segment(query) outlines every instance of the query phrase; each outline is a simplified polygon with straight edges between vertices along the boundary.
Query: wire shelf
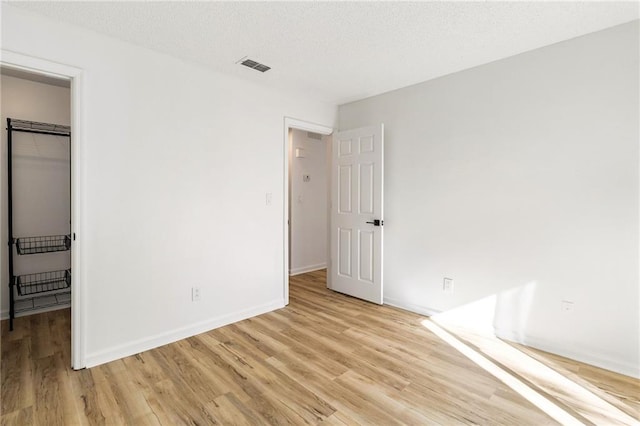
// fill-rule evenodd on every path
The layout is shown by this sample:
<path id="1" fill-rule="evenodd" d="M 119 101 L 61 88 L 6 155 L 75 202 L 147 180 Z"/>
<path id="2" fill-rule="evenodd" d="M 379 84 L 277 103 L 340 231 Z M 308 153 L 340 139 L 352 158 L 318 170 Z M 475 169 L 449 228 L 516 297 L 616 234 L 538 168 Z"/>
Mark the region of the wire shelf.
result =
<path id="1" fill-rule="evenodd" d="M 66 289 L 71 287 L 71 274 L 70 270 L 62 270 L 58 271 L 54 271 L 31 274 L 23 275 L 17 277 L 17 290 L 19 295 L 23 296 Z"/>
<path id="2" fill-rule="evenodd" d="M 62 135 L 63 136 L 69 136 L 71 130 L 70 126 L 46 123 L 37 122 L 24 120 L 12 119 L 11 124 L 12 130 L 19 130 L 37 132 L 42 132 Z"/>
<path id="3" fill-rule="evenodd" d="M 60 292 L 53 294 L 49 294 L 39 295 L 22 299 L 17 299 L 15 302 L 15 314 L 18 314 L 29 311 L 50 308 L 58 306 L 64 307 L 65 306 L 70 306 L 71 298 L 71 290 Z"/>
<path id="4" fill-rule="evenodd" d="M 52 236 L 42 236 L 17 238 L 16 241 L 17 252 L 19 255 L 23 255 L 66 251 L 70 249 L 71 245 L 71 240 L 70 235 L 56 235 Z"/>
<path id="5" fill-rule="evenodd" d="M 7 118 L 7 122 L 8 216 L 8 231 L 10 248 L 8 265 L 10 281 L 9 306 L 9 329 L 13 330 L 14 320 L 16 313 L 33 310 L 54 308 L 69 304 L 71 293 L 71 269 L 28 274 L 16 276 L 14 270 L 14 258 L 16 254 L 21 255 L 67 251 L 71 249 L 71 240 L 70 235 L 58 235 L 14 238 L 13 219 L 13 198 L 12 194 L 13 182 L 13 140 L 14 132 L 18 132 L 48 135 L 59 137 L 71 138 L 71 126 Z M 15 244 L 16 251 L 12 250 Z"/>

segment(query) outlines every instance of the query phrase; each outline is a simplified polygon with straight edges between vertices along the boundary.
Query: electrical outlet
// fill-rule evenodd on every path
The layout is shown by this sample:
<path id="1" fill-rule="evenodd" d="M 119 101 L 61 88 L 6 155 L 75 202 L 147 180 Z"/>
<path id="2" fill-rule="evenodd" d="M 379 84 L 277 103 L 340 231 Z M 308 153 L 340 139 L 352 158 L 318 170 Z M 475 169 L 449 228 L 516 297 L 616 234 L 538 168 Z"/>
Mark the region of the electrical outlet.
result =
<path id="1" fill-rule="evenodd" d="M 201 297 L 201 291 L 199 287 L 192 287 L 192 300 L 193 302 L 200 301 Z"/>
<path id="2" fill-rule="evenodd" d="M 272 197 L 273 199 L 272 193 L 268 192 L 270 193 L 266 193 L 265 200 L 266 205 L 269 206 L 272 204 Z"/>
<path id="3" fill-rule="evenodd" d="M 574 307 L 574 302 L 570 301 L 563 300 L 561 303 L 561 310 L 564 312 L 569 312 L 573 311 Z"/>
<path id="4" fill-rule="evenodd" d="M 454 280 L 451 278 L 446 278 L 446 276 L 443 280 L 443 291 L 447 293 L 453 293 L 454 287 Z"/>

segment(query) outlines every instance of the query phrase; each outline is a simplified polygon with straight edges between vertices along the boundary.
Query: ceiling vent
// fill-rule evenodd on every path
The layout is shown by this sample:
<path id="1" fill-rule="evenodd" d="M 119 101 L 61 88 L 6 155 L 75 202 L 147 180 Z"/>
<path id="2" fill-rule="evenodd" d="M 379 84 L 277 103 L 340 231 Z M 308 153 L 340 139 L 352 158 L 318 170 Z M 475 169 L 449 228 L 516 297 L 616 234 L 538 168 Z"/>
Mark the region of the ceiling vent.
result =
<path id="1" fill-rule="evenodd" d="M 268 66 L 255 61 L 245 57 L 238 61 L 240 64 L 250 68 L 264 73 L 265 72 L 271 69 L 272 68 Z"/>

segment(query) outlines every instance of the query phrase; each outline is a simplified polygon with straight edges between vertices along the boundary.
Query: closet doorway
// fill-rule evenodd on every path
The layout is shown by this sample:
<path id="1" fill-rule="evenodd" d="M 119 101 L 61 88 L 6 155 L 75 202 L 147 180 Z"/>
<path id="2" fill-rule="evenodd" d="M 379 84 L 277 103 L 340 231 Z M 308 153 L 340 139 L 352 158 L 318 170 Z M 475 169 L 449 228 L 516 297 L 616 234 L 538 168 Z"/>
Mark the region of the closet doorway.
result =
<path id="1" fill-rule="evenodd" d="M 2 241 L 0 248 L 1 307 L 4 331 L 10 337 L 31 332 L 31 341 L 38 347 L 45 347 L 55 342 L 68 357 L 68 361 L 74 369 L 84 368 L 83 336 L 81 332 L 82 313 L 78 288 L 77 269 L 79 256 L 76 236 L 78 229 L 76 221 L 79 217 L 77 160 L 79 133 L 78 111 L 80 70 L 62 65 L 3 51 L 0 66 L 2 141 L 1 175 L 2 201 L 0 217 Z M 59 321 L 67 331 L 55 336 L 40 335 L 46 321 Z M 37 330 L 29 330 L 35 323 Z"/>

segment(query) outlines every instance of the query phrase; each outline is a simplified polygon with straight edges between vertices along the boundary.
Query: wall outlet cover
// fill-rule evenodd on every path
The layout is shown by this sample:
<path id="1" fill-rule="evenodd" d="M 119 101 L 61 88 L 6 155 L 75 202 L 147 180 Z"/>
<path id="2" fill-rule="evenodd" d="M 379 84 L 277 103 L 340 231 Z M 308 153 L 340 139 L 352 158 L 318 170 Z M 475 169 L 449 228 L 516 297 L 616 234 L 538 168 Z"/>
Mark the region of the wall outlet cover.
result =
<path id="1" fill-rule="evenodd" d="M 199 287 L 192 287 L 192 301 L 197 302 L 195 301 L 200 301 L 201 297 L 201 291 Z"/>
<path id="2" fill-rule="evenodd" d="M 570 301 L 563 300 L 561 303 L 561 310 L 564 312 L 571 312 L 574 308 L 574 302 Z"/>

